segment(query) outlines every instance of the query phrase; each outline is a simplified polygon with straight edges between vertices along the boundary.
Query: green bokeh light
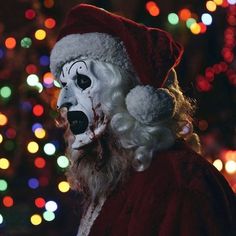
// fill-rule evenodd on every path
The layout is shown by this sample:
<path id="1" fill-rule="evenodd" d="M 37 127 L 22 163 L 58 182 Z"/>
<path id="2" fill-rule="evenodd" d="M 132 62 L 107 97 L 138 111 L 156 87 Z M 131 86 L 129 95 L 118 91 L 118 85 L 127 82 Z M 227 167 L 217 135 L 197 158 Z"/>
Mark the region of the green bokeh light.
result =
<path id="1" fill-rule="evenodd" d="M 0 180 L 0 191 L 6 191 L 8 186 L 7 182 L 5 180 L 1 179 Z"/>
<path id="2" fill-rule="evenodd" d="M 65 156 L 59 156 L 57 159 L 57 163 L 59 167 L 64 168 L 68 167 L 69 165 L 69 161 L 67 157 Z"/>
<path id="3" fill-rule="evenodd" d="M 179 19 L 178 15 L 174 13 L 170 13 L 169 15 L 168 13 L 168 20 L 170 24 L 174 25 L 178 24 L 179 20 Z"/>
<path id="4" fill-rule="evenodd" d="M 12 151 L 15 147 L 15 143 L 13 141 L 9 140 L 7 140 L 4 144 L 4 146 L 5 150 L 10 151 Z"/>
<path id="5" fill-rule="evenodd" d="M 189 18 L 186 22 L 187 29 L 188 28 L 190 28 L 192 24 L 196 23 L 196 20 L 193 18 Z"/>
<path id="6" fill-rule="evenodd" d="M 45 221 L 53 221 L 55 218 L 55 213 L 54 212 L 46 211 L 43 213 L 43 217 Z"/>
<path id="7" fill-rule="evenodd" d="M 12 92 L 10 87 L 6 86 L 5 86 L 1 88 L 0 91 L 0 95 L 4 98 L 9 98 L 10 97 Z"/>
<path id="8" fill-rule="evenodd" d="M 21 42 L 21 47 L 26 48 L 30 48 L 31 44 L 32 46 L 32 42 L 31 38 L 27 37 L 25 37 L 21 40 L 20 44 Z"/>

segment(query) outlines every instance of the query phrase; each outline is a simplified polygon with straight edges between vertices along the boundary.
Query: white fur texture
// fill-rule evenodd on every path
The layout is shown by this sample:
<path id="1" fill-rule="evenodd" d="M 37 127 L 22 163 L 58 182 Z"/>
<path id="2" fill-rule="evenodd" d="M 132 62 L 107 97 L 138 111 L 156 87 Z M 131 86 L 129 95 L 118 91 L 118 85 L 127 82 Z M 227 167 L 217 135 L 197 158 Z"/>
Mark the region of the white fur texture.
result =
<path id="1" fill-rule="evenodd" d="M 61 68 L 65 63 L 78 58 L 87 58 L 101 61 L 110 63 L 126 70 L 133 71 L 131 62 L 124 46 L 121 41 L 107 34 L 103 33 L 87 33 L 83 34 L 74 34 L 68 35 L 64 37 L 57 42 L 52 50 L 50 60 L 50 67 L 52 72 L 56 78 L 59 78 Z"/>
<path id="2" fill-rule="evenodd" d="M 169 93 L 167 89 L 156 89 L 150 86 L 142 86 L 138 85 L 130 91 L 126 97 L 126 104 L 128 112 L 139 122 L 144 124 L 148 124 L 153 122 L 157 122 L 171 118 L 174 114 L 175 110 L 175 104 L 176 102 L 174 96 Z"/>

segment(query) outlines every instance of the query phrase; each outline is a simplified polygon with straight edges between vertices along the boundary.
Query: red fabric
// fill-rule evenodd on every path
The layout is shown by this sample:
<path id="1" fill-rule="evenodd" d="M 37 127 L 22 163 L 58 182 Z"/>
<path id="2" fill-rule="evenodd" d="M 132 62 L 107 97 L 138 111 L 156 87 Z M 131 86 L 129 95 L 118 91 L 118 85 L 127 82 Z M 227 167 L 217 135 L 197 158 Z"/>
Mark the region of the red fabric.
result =
<path id="1" fill-rule="evenodd" d="M 58 40 L 68 35 L 80 33 L 81 34 L 94 32 L 105 33 L 115 37 L 118 37 L 124 44 L 128 54 L 142 84 L 146 85 L 148 84 L 158 88 L 162 86 L 170 69 L 178 64 L 182 55 L 183 51 L 182 47 L 178 43 L 174 42 L 171 36 L 166 32 L 157 28 L 151 28 L 114 14 L 108 12 L 100 8 L 91 5 L 81 4 L 75 7 L 70 11 L 60 32 Z"/>
<path id="2" fill-rule="evenodd" d="M 106 201 L 99 216 L 95 221 L 91 230 L 89 236 L 230 236 L 236 235 L 236 230 L 234 225 L 236 221 L 235 197 L 230 187 L 222 175 L 210 164 L 200 156 L 183 144 L 178 144 L 171 150 L 157 153 L 150 167 L 143 172 L 133 172 L 128 182 L 113 193 Z"/>

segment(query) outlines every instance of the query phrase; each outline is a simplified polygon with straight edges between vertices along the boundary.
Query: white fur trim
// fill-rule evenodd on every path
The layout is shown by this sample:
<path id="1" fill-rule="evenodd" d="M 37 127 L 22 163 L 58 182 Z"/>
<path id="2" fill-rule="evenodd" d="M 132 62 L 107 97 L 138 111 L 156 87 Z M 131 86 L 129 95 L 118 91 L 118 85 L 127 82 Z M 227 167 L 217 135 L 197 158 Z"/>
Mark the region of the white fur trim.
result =
<path id="1" fill-rule="evenodd" d="M 128 112 L 138 121 L 141 123 L 147 124 L 160 121 L 171 118 L 175 112 L 175 107 L 176 103 L 175 98 L 168 90 L 163 88 L 157 89 L 148 85 L 146 86 L 142 86 L 138 85 L 130 91 L 126 97 L 126 104 Z"/>
<path id="2" fill-rule="evenodd" d="M 59 78 L 61 68 L 65 63 L 78 58 L 84 58 L 98 60 L 110 63 L 118 66 L 129 71 L 133 71 L 131 62 L 125 48 L 123 44 L 120 40 L 109 35 L 104 33 L 87 33 L 83 34 L 74 34 L 68 35 L 64 37 L 57 42 L 52 50 L 50 60 L 50 66 L 51 70 L 55 77 Z"/>

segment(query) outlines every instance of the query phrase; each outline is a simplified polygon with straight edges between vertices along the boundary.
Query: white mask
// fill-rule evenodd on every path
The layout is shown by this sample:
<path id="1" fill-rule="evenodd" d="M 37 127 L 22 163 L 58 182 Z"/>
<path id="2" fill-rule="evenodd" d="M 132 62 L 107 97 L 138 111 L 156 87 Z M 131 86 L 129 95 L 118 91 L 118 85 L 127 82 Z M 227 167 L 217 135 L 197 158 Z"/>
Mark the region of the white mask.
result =
<path id="1" fill-rule="evenodd" d="M 72 148 L 77 149 L 93 141 L 100 135 L 103 133 L 107 126 L 108 121 L 102 110 L 100 98 L 102 85 L 102 81 L 98 74 L 94 71 L 100 71 L 94 67 L 99 67 L 99 62 L 91 60 L 87 60 L 77 59 L 64 64 L 60 76 L 60 81 L 62 85 L 62 88 L 59 95 L 57 105 L 58 109 L 65 107 L 67 108 L 67 118 L 69 123 L 70 131 L 75 135 L 75 140 L 72 145 Z"/>

